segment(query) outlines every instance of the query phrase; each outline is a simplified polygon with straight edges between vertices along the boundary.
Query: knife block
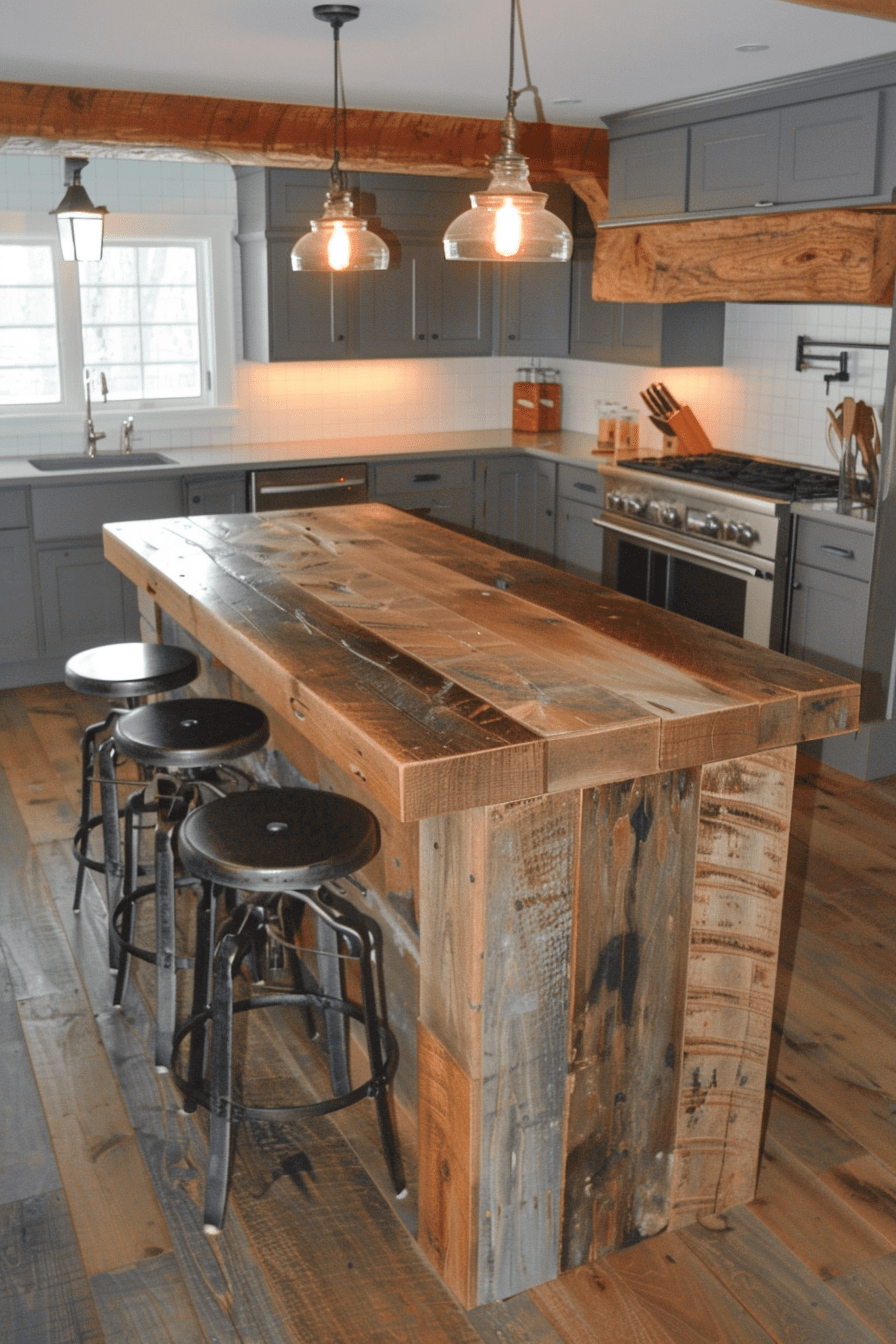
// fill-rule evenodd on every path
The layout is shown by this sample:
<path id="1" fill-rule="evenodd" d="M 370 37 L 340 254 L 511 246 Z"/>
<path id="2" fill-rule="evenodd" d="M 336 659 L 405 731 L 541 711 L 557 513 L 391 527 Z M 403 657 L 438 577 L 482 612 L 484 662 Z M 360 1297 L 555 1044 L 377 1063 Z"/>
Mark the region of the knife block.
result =
<path id="1" fill-rule="evenodd" d="M 674 430 L 678 442 L 680 455 L 701 455 L 713 452 L 713 445 L 689 406 L 685 405 L 667 417 L 667 422 L 670 428 Z"/>

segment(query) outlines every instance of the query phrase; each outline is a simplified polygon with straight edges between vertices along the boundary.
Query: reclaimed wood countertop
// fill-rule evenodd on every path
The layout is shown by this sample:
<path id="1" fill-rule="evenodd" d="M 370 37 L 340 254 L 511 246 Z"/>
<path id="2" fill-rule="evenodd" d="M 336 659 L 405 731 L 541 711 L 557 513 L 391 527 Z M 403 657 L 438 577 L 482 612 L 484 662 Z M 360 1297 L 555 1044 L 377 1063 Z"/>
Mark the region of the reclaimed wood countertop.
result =
<path id="1" fill-rule="evenodd" d="M 856 729 L 860 687 L 837 676 L 382 505 L 366 504 L 311 511 L 108 524 L 104 530 L 106 557 L 288 720 L 297 720 L 308 739 L 359 779 L 395 817 L 410 820 L 729 759 Z"/>

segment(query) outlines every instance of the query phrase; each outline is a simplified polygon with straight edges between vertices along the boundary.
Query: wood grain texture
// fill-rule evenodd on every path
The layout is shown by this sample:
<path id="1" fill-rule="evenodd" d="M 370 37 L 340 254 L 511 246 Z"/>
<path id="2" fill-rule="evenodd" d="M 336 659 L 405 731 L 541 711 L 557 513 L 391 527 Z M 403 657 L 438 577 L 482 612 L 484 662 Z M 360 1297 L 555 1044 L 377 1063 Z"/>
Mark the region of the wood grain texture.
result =
<path id="1" fill-rule="evenodd" d="M 168 1254 L 137 1266 L 93 1277 L 90 1285 L 107 1341 L 138 1341 L 142 1344 L 214 1344 L 214 1337 L 206 1332 L 191 1304 L 174 1255 Z"/>
<path id="2" fill-rule="evenodd" d="M 567 1271 L 612 1249 L 660 1232 L 669 1222 L 675 1108 L 680 1086 L 680 1050 L 689 949 L 688 931 L 698 824 L 698 772 L 682 771 L 591 790 L 584 795 L 573 954 L 573 1000 L 571 1010 L 571 1059 L 566 1118 L 566 1159 L 561 1268 Z"/>
<path id="3" fill-rule="evenodd" d="M 470 1079 L 446 1049 L 421 1021 L 418 1028 L 418 1057 L 420 1065 L 418 1140 L 420 1157 L 419 1238 L 421 1249 L 464 1306 L 474 1306 L 478 1298 L 476 1277 L 477 1213 L 475 1197 L 479 1175 L 479 1155 L 476 1141 L 481 1129 L 481 1119 Z"/>
<path id="4" fill-rule="evenodd" d="M 0 135 L 147 148 L 163 159 L 168 148 L 176 158 L 327 169 L 331 164 L 332 110 L 326 107 L 173 94 L 94 89 L 7 82 L 0 83 Z M 342 160 L 347 171 L 411 173 L 483 178 L 486 158 L 500 149 L 500 121 L 350 108 L 345 115 L 349 153 Z M 605 194 L 608 169 L 608 137 L 605 129 L 534 123 L 521 125 L 520 151 L 528 156 L 533 180 L 592 180 Z"/>
<path id="5" fill-rule="evenodd" d="M 564 1344 L 564 1339 L 552 1327 L 526 1293 L 504 1302 L 498 1302 L 476 1309 L 469 1313 L 469 1319 L 485 1344 Z"/>
<path id="6" fill-rule="evenodd" d="M 531 1294 L 540 1309 L 561 1331 L 567 1344 L 603 1339 L 619 1344 L 765 1344 L 770 1337 L 677 1236 L 667 1233 L 578 1269 L 551 1284 L 542 1285 Z"/>
<path id="7" fill-rule="evenodd" d="M 15 996 L 4 958 L 0 952 L 0 1205 L 44 1194 L 60 1188 L 60 1182 L 43 1112 L 31 1069 L 18 1015 Z M 23 1153 L 23 1135 L 28 1141 Z"/>
<path id="8" fill-rule="evenodd" d="M 832 1281 L 830 1287 L 845 1305 L 887 1344 L 893 1338 L 893 1322 L 896 1317 L 896 1253 L 885 1258 L 868 1264 L 849 1274 L 845 1274 Z"/>
<path id="9" fill-rule="evenodd" d="M 24 1200 L 0 1204 L 0 1311 L 4 1344 L 107 1344 L 79 1255 L 63 1193 L 56 1191 Z"/>
<path id="10" fill-rule="evenodd" d="M 739 1208 L 726 1213 L 723 1230 L 711 1230 L 695 1224 L 678 1234 L 689 1249 L 717 1275 L 745 1308 L 776 1341 L 811 1340 L 813 1344 L 878 1344 L 878 1337 L 852 1314 L 828 1285 L 822 1283 L 771 1235 L 748 1209 Z"/>
<path id="11" fill-rule="evenodd" d="M 751 1210 L 819 1279 L 827 1281 L 890 1253 L 894 1243 L 875 1228 L 862 1211 L 841 1198 L 827 1183 L 812 1173 L 772 1140 L 766 1137 L 755 1198 L 750 1205 Z M 878 1195 L 886 1196 L 879 1181 Z"/>
<path id="12" fill-rule="evenodd" d="M 595 301 L 673 303 L 697 301 L 843 303 L 889 306 L 893 299 L 896 264 L 896 214 L 889 209 L 824 209 L 820 210 L 624 226 L 598 231 L 591 291 Z"/>
<path id="13" fill-rule="evenodd" d="M 746 1201 L 754 1193 L 764 1099 L 786 863 L 795 752 L 794 748 L 703 768 L 682 1061 L 682 1088 L 678 1107 L 671 1226 L 678 1226 L 697 1215 Z"/>

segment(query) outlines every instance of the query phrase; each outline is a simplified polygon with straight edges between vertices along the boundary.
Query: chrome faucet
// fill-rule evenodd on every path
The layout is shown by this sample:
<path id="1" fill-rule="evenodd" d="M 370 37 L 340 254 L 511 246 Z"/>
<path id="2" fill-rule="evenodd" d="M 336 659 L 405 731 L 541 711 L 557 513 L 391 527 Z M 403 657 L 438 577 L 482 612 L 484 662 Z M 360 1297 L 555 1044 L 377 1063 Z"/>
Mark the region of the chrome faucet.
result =
<path id="1" fill-rule="evenodd" d="M 105 431 L 96 431 L 93 423 L 90 390 L 90 371 L 85 369 L 85 377 L 87 408 L 86 428 L 87 434 L 87 456 L 95 459 L 97 452 L 97 443 L 106 437 Z M 104 403 L 108 394 L 108 388 L 105 374 L 101 372 L 101 387 Z"/>
<path id="2" fill-rule="evenodd" d="M 132 450 L 132 437 L 134 425 L 134 418 L 131 416 L 123 420 L 120 430 L 120 452 L 123 454 L 130 454 Z"/>

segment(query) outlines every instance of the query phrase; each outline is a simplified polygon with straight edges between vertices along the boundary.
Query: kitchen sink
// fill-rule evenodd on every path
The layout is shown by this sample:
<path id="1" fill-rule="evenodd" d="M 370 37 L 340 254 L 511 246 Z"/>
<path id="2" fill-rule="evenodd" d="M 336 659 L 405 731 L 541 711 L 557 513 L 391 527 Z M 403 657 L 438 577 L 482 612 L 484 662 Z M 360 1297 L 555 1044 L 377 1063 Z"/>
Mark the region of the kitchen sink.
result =
<path id="1" fill-rule="evenodd" d="M 53 472 L 73 472 L 171 464 L 173 460 L 157 452 L 134 452 L 130 454 L 100 454 L 92 458 L 82 454 L 40 457 L 29 460 L 29 464 L 40 471 Z"/>

